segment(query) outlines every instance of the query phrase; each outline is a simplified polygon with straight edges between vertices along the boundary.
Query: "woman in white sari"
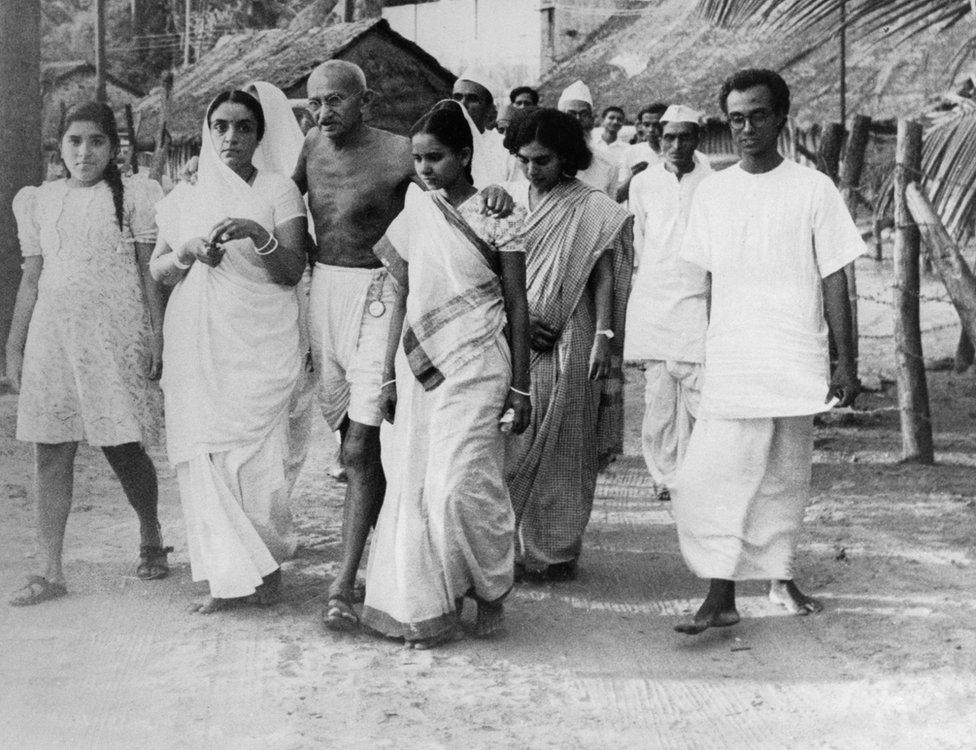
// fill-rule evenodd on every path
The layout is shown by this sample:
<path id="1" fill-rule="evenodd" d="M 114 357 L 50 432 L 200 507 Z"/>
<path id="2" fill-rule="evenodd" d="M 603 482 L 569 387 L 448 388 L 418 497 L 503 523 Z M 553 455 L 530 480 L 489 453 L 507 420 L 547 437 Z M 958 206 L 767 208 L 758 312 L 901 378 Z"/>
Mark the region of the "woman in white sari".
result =
<path id="1" fill-rule="evenodd" d="M 246 598 L 261 604 L 279 599 L 280 563 L 293 552 L 285 473 L 289 403 L 300 368 L 297 296 L 293 288 L 306 266 L 306 210 L 299 191 L 289 177 L 259 168 L 263 151 L 273 147 L 276 133 L 265 129 L 265 108 L 246 92 L 234 90 L 219 94 L 210 105 L 203 126 L 199 171 L 196 185 L 182 184 L 156 206 L 160 235 L 150 268 L 155 279 L 175 286 L 165 315 L 162 388 L 165 398 L 168 455 L 176 470 L 186 522 L 193 580 L 209 580 L 211 597 L 193 608 L 207 614 Z"/>
<path id="2" fill-rule="evenodd" d="M 404 307 L 398 305 L 391 327 L 383 395 L 389 419 L 395 407 L 393 439 L 385 442 L 384 464 L 388 485 L 370 551 L 363 622 L 374 630 L 420 649 L 433 646 L 454 636 L 465 595 L 477 601 L 476 633 L 485 637 L 501 630 L 502 602 L 512 585 L 514 557 L 514 517 L 503 471 L 505 425 L 520 433 L 530 421 L 528 325 L 522 226 L 525 210 L 518 208 L 505 220 L 485 217 L 470 176 L 474 126 L 460 105 L 449 101 L 428 113 L 415 128 L 412 143 L 416 171 L 431 192 L 409 187 L 403 211 L 387 230 L 386 238 L 408 266 L 403 346 L 399 346 Z M 400 275 L 402 301 L 406 288 Z"/>

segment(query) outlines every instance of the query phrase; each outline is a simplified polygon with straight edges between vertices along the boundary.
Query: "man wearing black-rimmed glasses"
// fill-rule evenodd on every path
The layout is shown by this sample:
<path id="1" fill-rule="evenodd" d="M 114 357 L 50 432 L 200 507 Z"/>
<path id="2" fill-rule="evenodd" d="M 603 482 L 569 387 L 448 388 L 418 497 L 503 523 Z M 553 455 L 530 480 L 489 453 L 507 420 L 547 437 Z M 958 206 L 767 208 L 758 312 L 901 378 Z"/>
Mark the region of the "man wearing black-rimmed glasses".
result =
<path id="1" fill-rule="evenodd" d="M 711 273 L 711 301 L 700 412 L 672 496 L 683 557 L 694 573 L 711 581 L 707 597 L 692 619 L 675 626 L 680 633 L 697 634 L 710 627 L 734 625 L 740 619 L 735 604 L 735 581 L 754 579 L 770 580 L 770 599 L 798 615 L 819 611 L 820 603 L 801 592 L 794 581 L 793 557 L 810 489 L 814 413 L 852 404 L 859 390 L 853 351 L 851 316 L 844 267 L 864 251 L 864 244 L 834 184 L 821 173 L 782 158 L 777 143 L 789 113 L 790 91 L 780 75 L 770 70 L 742 70 L 723 84 L 719 99 L 742 161 L 703 180 L 694 198 L 680 256 Z M 839 361 L 831 379 L 828 366 L 827 320 L 837 340 Z"/>

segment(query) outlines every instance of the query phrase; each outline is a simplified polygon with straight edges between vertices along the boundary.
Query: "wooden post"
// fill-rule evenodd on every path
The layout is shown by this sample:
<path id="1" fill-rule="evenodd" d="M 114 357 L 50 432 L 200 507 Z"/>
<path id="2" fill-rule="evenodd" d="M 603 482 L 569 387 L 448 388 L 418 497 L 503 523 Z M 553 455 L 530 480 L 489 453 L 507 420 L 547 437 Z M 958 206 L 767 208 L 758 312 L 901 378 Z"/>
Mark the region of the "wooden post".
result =
<path id="1" fill-rule="evenodd" d="M 908 184 L 905 197 L 908 209 L 926 241 L 926 249 L 933 266 L 940 276 L 959 315 L 963 332 L 969 340 L 976 340 L 976 277 L 954 242 L 928 199 L 915 182 Z"/>
<path id="2" fill-rule="evenodd" d="M 137 139 L 132 108 L 131 104 L 126 103 L 124 107 L 125 122 L 130 144 L 129 164 L 133 174 L 138 173 L 137 144 Z"/>
<path id="3" fill-rule="evenodd" d="M 106 102 L 106 94 L 105 19 L 105 6 L 106 0 L 96 0 L 95 6 L 95 99 L 99 102 Z"/>
<path id="4" fill-rule="evenodd" d="M 853 119 L 851 130 L 844 153 L 844 158 L 840 176 L 840 186 L 841 192 L 852 218 L 856 220 L 858 204 L 860 200 L 858 190 L 865 159 L 865 155 L 870 135 L 871 117 L 857 114 Z M 859 347 L 858 324 L 858 303 L 855 265 L 853 262 L 845 267 L 851 311 L 853 340 L 855 357 L 858 356 Z"/>
<path id="5" fill-rule="evenodd" d="M 42 104 L 40 79 L 41 0 L 18 0 L 0 3 L 0 130 L 4 135 L 0 140 L 0 345 L 6 341 L 21 274 L 20 266 L 22 261 L 16 223 L 11 207 L 14 196 L 24 186 L 38 184 L 42 178 Z"/>
<path id="6" fill-rule="evenodd" d="M 931 420 L 921 339 L 919 301 L 920 277 L 919 262 L 920 235 L 918 226 L 913 222 L 906 198 L 906 188 L 921 168 L 922 126 L 917 122 L 900 118 L 897 125 L 896 164 L 894 195 L 895 235 L 894 252 L 894 285 L 893 289 L 895 356 L 902 439 L 902 460 L 930 464 L 934 462 Z"/>
<path id="7" fill-rule="evenodd" d="M 844 137 L 844 126 L 839 123 L 828 123 L 823 126 L 817 154 L 817 165 L 819 170 L 827 175 L 836 183 L 839 176 L 839 163 Z"/>
<path id="8" fill-rule="evenodd" d="M 166 127 L 168 118 L 168 112 L 170 104 L 170 97 L 173 84 L 173 72 L 164 73 L 159 114 L 159 119 L 155 141 L 155 149 L 149 176 L 158 182 L 161 178 L 166 165 L 170 141 L 170 137 Z"/>

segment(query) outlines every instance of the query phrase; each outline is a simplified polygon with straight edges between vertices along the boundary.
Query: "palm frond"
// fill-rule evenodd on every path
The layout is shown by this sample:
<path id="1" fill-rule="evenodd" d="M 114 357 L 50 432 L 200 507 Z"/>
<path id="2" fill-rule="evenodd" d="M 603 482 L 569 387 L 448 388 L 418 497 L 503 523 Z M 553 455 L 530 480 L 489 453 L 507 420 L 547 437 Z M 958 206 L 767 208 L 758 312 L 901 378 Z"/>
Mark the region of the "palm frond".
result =
<path id="1" fill-rule="evenodd" d="M 922 169 L 926 191 L 951 235 L 960 243 L 973 236 L 976 223 L 976 103 L 969 102 L 959 106 L 951 113 L 940 117 L 926 133 L 923 142 Z"/>
<path id="2" fill-rule="evenodd" d="M 754 27 L 787 33 L 812 33 L 823 38 L 835 33 L 840 29 L 842 0 L 699 0 L 697 11 L 700 15 L 716 24 L 736 28 Z M 846 27 L 857 36 L 866 36 L 880 32 L 899 40 L 905 40 L 931 29 L 939 30 L 948 28 L 960 22 L 970 11 L 970 0 L 846 0 Z"/>

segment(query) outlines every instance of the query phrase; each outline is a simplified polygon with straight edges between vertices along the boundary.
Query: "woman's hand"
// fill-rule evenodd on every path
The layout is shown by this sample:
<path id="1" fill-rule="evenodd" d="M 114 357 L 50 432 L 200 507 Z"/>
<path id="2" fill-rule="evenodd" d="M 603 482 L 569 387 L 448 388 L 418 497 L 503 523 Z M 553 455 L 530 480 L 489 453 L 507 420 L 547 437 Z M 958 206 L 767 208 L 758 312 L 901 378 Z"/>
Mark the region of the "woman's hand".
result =
<path id="1" fill-rule="evenodd" d="M 216 267 L 221 261 L 223 254 L 223 250 L 216 248 L 203 238 L 193 238 L 185 243 L 176 254 L 176 259 L 185 265 L 197 260 L 209 266 Z"/>
<path id="2" fill-rule="evenodd" d="M 396 380 L 391 378 L 383 386 L 381 391 L 380 404 L 381 412 L 386 420 L 392 424 L 394 423 L 397 401 Z"/>
<path id="3" fill-rule="evenodd" d="M 14 393 L 20 393 L 21 378 L 23 362 L 23 353 L 17 350 L 12 350 L 8 348 L 6 352 L 6 376 Z"/>
<path id="4" fill-rule="evenodd" d="M 506 398 L 505 404 L 502 411 L 502 417 L 510 408 L 514 415 L 511 425 L 511 432 L 515 434 L 522 434 L 528 426 L 530 422 L 532 410 L 530 397 L 510 389 Z"/>
<path id="5" fill-rule="evenodd" d="M 596 335 L 594 341 L 590 356 L 589 373 L 590 380 L 601 380 L 607 378 L 610 371 L 610 347 L 608 337 L 603 335 Z"/>
<path id="6" fill-rule="evenodd" d="M 208 236 L 208 241 L 218 245 L 234 240 L 250 238 L 257 248 L 269 244 L 273 236 L 257 222 L 249 219 L 241 218 L 226 218 L 215 225 Z"/>
<path id="7" fill-rule="evenodd" d="M 158 380 L 161 376 L 162 368 L 163 337 L 161 332 L 152 331 L 150 339 L 150 358 L 147 376 L 149 380 Z"/>
<path id="8" fill-rule="evenodd" d="M 544 352 L 548 352 L 554 347 L 560 336 L 561 332 L 557 330 L 547 323 L 541 318 L 530 313 L 529 317 L 530 327 L 530 345 L 533 350 Z"/>

